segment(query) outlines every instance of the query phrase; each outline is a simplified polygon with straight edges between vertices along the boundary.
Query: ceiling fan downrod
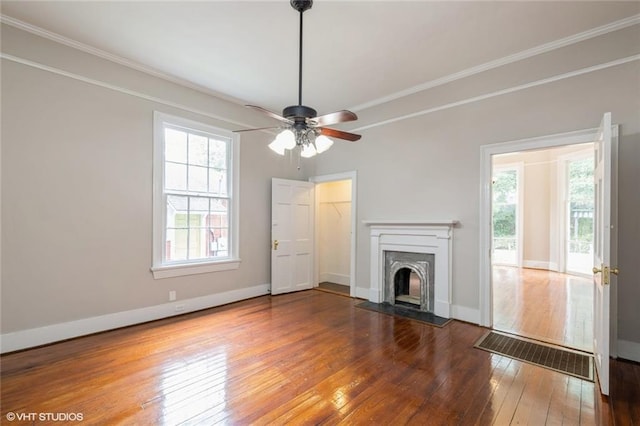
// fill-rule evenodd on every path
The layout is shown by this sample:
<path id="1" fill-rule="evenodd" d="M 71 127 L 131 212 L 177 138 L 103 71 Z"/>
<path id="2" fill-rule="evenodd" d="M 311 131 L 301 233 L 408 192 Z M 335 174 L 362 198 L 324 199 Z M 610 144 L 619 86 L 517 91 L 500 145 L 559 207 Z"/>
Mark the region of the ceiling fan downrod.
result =
<path id="1" fill-rule="evenodd" d="M 313 0 L 290 0 L 290 3 L 293 8 L 299 12 L 300 19 L 299 32 L 299 73 L 298 96 L 298 105 L 286 107 L 283 111 L 283 116 L 289 118 L 294 118 L 295 122 L 300 122 L 298 127 L 302 127 L 305 122 L 304 118 L 312 118 L 317 116 L 317 113 L 315 109 L 302 105 L 302 74 L 303 52 L 303 12 L 311 8 L 313 4 Z"/>

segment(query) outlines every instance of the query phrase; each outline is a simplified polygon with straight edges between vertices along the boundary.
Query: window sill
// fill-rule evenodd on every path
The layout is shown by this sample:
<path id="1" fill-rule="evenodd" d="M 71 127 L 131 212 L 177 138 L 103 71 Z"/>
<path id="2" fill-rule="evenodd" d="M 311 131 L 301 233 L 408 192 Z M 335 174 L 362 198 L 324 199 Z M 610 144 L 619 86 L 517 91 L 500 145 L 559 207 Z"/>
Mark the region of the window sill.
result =
<path id="1" fill-rule="evenodd" d="M 161 279 L 182 276 L 231 270 L 239 269 L 240 259 L 238 258 L 225 260 L 212 262 L 188 264 L 184 264 L 163 266 L 152 267 L 151 270 L 155 279 Z"/>

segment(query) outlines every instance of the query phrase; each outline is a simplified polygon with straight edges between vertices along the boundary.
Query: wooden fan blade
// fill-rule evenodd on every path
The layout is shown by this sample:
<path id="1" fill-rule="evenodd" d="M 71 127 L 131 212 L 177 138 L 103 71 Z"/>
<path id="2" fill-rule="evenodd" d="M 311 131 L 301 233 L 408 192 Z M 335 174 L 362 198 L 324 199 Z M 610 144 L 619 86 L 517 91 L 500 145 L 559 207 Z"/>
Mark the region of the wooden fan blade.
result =
<path id="1" fill-rule="evenodd" d="M 361 135 L 351 133 L 335 129 L 327 128 L 320 128 L 321 134 L 326 136 L 331 137 L 337 138 L 350 141 L 356 141 L 360 139 Z"/>
<path id="2" fill-rule="evenodd" d="M 346 122 L 353 121 L 357 120 L 358 118 L 356 114 L 350 111 L 346 110 L 342 110 L 312 118 L 310 120 L 318 126 L 323 126 Z"/>
<path id="3" fill-rule="evenodd" d="M 257 128 L 245 129 L 235 130 L 232 132 L 236 133 L 254 131 L 272 129 L 276 129 L 280 127 L 276 126 L 271 126 L 269 127 L 265 127 Z"/>
<path id="4" fill-rule="evenodd" d="M 246 107 L 254 109 L 275 119 L 289 124 L 293 124 L 293 121 L 290 120 L 278 114 L 272 112 L 261 107 L 252 105 L 245 105 Z"/>

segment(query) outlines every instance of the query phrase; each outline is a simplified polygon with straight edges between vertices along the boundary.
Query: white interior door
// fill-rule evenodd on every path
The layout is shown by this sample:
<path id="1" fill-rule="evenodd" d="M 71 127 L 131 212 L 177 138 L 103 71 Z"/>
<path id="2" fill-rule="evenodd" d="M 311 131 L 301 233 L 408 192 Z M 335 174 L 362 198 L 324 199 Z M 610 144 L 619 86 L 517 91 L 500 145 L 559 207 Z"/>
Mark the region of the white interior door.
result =
<path id="1" fill-rule="evenodd" d="M 271 294 L 278 294 L 307 289 L 311 289 L 313 285 L 314 213 L 314 190 L 315 184 L 310 182 L 272 178 L 272 236 L 271 259 L 272 270 L 271 277 Z"/>
<path id="2" fill-rule="evenodd" d="M 611 113 L 605 113 L 603 118 L 595 145 L 595 168 L 594 172 L 595 188 L 594 264 L 593 274 L 594 288 L 594 352 L 596 368 L 602 394 L 609 395 L 610 320 L 610 284 L 612 271 L 617 275 L 617 269 L 611 269 L 611 250 L 612 232 L 618 232 L 612 229 L 612 138 Z"/>

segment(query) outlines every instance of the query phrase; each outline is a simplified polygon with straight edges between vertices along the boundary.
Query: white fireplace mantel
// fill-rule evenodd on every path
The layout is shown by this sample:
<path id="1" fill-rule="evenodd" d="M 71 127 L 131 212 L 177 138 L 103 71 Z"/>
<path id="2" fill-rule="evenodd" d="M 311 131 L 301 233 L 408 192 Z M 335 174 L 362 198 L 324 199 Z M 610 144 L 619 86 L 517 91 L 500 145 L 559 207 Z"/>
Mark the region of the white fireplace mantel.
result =
<path id="1" fill-rule="evenodd" d="M 451 315 L 452 242 L 452 230 L 459 222 L 455 220 L 363 220 L 363 224 L 369 226 L 371 241 L 370 274 L 371 278 L 369 300 L 375 303 L 381 303 L 384 299 L 384 257 L 385 251 L 401 251 L 419 253 L 431 253 L 435 254 L 434 303 L 434 314 L 448 319 Z"/>

